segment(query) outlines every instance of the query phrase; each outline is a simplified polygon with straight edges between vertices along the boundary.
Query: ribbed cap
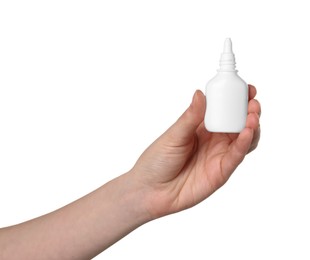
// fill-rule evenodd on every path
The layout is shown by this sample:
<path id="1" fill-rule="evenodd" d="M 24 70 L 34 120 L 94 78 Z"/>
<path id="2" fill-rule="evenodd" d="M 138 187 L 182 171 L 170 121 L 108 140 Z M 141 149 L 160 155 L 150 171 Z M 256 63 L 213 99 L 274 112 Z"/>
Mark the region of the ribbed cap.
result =
<path id="1" fill-rule="evenodd" d="M 221 54 L 220 65 L 220 69 L 217 71 L 236 71 L 235 68 L 235 64 L 236 64 L 235 60 L 235 56 L 232 50 L 232 42 L 230 38 L 226 38 L 225 42 L 224 43 L 223 53 Z"/>

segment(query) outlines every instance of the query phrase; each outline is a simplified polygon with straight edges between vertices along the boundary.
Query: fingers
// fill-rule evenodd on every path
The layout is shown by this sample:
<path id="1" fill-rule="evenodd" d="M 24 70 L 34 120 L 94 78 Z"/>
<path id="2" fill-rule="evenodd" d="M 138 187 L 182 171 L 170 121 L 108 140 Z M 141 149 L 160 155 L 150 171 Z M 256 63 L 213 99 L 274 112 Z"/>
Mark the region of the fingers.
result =
<path id="1" fill-rule="evenodd" d="M 248 90 L 249 96 L 249 100 L 253 99 L 256 95 L 257 93 L 256 88 L 252 85 L 249 84 L 248 86 L 249 88 L 249 92 Z"/>
<path id="2" fill-rule="evenodd" d="M 260 138 L 260 133 L 261 131 L 259 121 L 261 114 L 261 106 L 259 102 L 255 99 L 254 98 L 256 94 L 256 90 L 253 86 L 249 85 L 249 95 L 250 101 L 249 99 L 248 108 L 248 115 L 246 125 L 246 127 L 251 128 L 254 130 L 253 140 L 252 141 L 249 149 L 248 152 L 249 153 L 254 150 L 257 146 Z"/>
<path id="3" fill-rule="evenodd" d="M 255 100 L 251 100 L 249 103 L 248 111 L 249 113 L 247 117 L 246 126 L 248 128 L 254 129 L 252 130 L 254 131 L 253 138 L 250 148 L 249 147 L 248 153 L 252 151 L 257 147 L 260 137 L 260 127 L 259 120 L 260 114 L 261 112 L 259 103 Z"/>
<path id="4" fill-rule="evenodd" d="M 257 93 L 255 86 L 249 85 L 249 93 L 248 114 L 246 122 L 246 128 L 241 132 L 236 140 L 231 145 L 228 151 L 225 155 L 222 160 L 222 167 L 224 176 L 228 179 L 231 174 L 242 161 L 247 153 L 251 152 L 257 147 L 260 137 L 260 127 L 259 120 L 261 113 L 261 107 L 260 103 L 254 99 Z"/>
<path id="5" fill-rule="evenodd" d="M 167 132 L 168 136 L 172 138 L 177 141 L 182 141 L 186 142 L 190 137 L 191 141 L 194 135 L 197 128 L 201 123 L 203 121 L 206 107 L 206 102 L 204 94 L 199 90 L 197 90 L 194 95 L 191 104 L 176 122 L 169 128 Z"/>
<path id="6" fill-rule="evenodd" d="M 246 120 L 246 127 L 249 128 L 250 128 L 254 130 L 258 129 L 259 123 L 259 115 L 256 113 L 249 113 Z"/>
<path id="7" fill-rule="evenodd" d="M 237 139 L 232 143 L 228 151 L 223 157 L 221 163 L 222 168 L 224 177 L 228 179 L 232 173 L 242 161 L 249 150 L 250 149 L 254 134 L 254 130 L 250 128 L 246 127 L 239 135 Z"/>
<path id="8" fill-rule="evenodd" d="M 261 106 L 259 102 L 255 99 L 251 99 L 248 104 L 248 113 L 255 113 L 259 115 L 260 117 L 261 113 Z"/>
<path id="9" fill-rule="evenodd" d="M 260 140 L 260 135 L 261 129 L 260 131 L 260 126 L 258 126 L 258 129 L 254 130 L 254 134 L 252 142 L 250 148 L 248 152 L 249 153 L 256 149 L 257 145 L 258 147 L 259 138 Z"/>

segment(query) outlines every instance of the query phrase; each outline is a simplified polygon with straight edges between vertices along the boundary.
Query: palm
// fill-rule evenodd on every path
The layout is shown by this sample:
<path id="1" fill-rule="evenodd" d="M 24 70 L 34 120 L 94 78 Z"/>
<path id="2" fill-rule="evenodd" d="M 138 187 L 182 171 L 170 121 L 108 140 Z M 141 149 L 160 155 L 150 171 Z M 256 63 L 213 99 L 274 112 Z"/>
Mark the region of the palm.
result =
<path id="1" fill-rule="evenodd" d="M 197 145 L 195 154 L 193 155 L 179 174 L 178 178 L 187 180 L 181 186 L 179 192 L 178 202 L 175 206 L 180 209 L 184 205 L 194 205 L 200 202 L 211 194 L 225 183 L 229 177 L 231 172 L 227 170 L 231 167 L 237 167 L 237 165 L 225 165 L 225 160 L 224 159 L 232 145 L 236 140 L 238 136 L 237 134 L 211 133 L 206 132 L 201 134 L 197 133 Z M 184 177 L 180 176 L 184 175 Z"/>

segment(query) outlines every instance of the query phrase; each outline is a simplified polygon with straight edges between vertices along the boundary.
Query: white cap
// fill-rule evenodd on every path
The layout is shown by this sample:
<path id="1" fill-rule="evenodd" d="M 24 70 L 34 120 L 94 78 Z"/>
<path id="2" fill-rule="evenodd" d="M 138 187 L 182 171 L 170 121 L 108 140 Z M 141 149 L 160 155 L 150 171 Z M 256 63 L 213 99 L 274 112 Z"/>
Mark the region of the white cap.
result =
<path id="1" fill-rule="evenodd" d="M 235 68 L 235 56 L 232 50 L 232 42 L 230 38 L 226 38 L 225 42 L 224 43 L 223 53 L 221 54 L 220 65 L 220 69 L 217 71 L 236 71 Z"/>

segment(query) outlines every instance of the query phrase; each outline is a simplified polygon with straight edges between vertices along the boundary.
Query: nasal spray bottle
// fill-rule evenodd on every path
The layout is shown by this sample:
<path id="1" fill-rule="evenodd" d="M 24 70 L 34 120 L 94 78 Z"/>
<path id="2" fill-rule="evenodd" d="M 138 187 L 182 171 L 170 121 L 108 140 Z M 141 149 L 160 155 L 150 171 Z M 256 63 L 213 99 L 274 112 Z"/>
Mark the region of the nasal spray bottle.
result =
<path id="1" fill-rule="evenodd" d="M 209 81 L 206 86 L 206 109 L 205 120 L 204 120 L 206 129 L 211 132 L 234 133 L 238 133 L 242 131 L 246 124 L 248 99 L 248 87 L 245 81 L 239 77 L 235 68 L 235 57 L 232 51 L 232 43 L 230 38 L 226 38 L 224 45 L 224 49 L 220 61 L 220 67 L 216 76 Z"/>

